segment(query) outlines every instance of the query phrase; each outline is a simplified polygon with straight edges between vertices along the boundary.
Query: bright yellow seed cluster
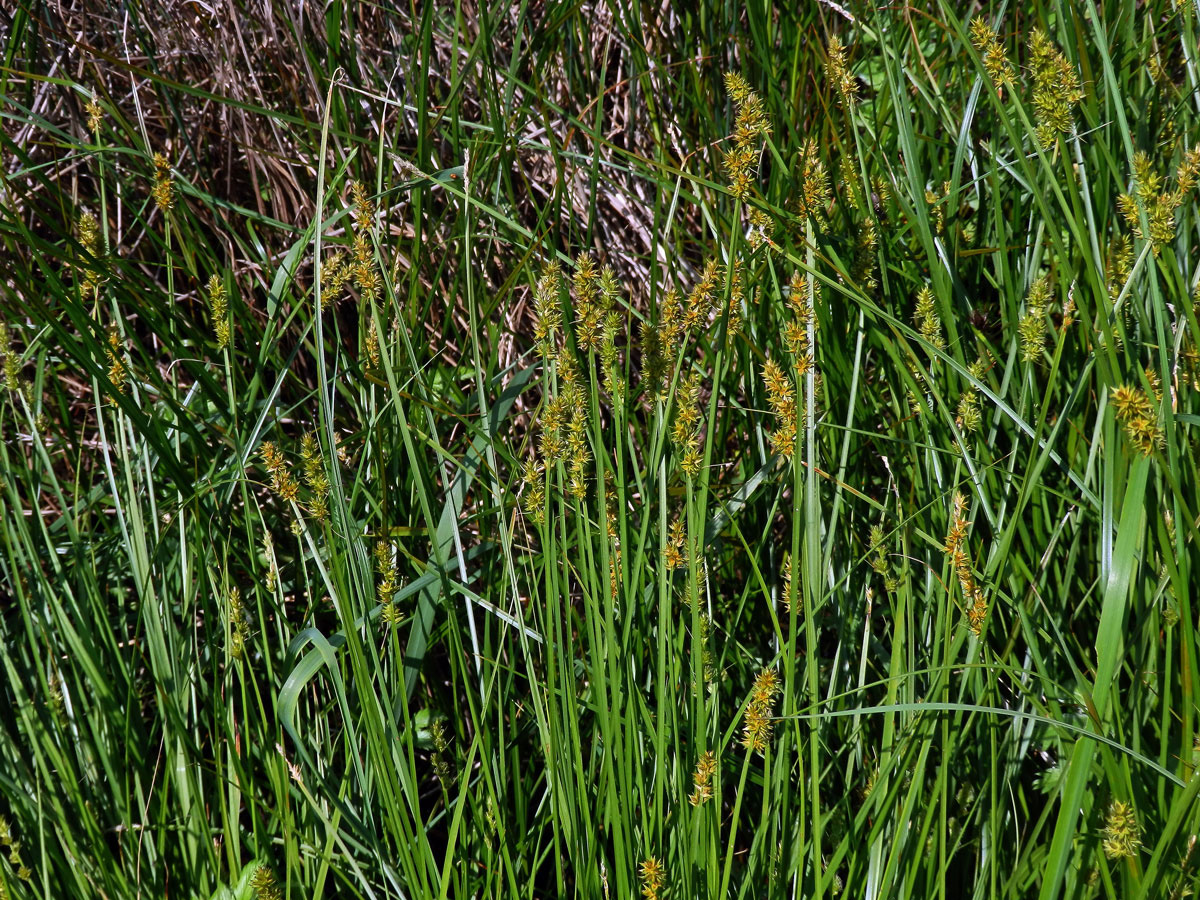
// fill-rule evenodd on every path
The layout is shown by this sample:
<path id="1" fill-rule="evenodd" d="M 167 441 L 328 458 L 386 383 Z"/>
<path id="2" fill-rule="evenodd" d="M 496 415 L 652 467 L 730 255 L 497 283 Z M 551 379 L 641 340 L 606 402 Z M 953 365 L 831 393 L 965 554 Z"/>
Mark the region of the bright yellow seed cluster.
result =
<path id="1" fill-rule="evenodd" d="M 562 326 L 561 298 L 562 282 L 561 268 L 557 261 L 552 261 L 543 270 L 536 284 L 534 293 L 535 301 L 535 317 L 534 336 L 538 343 L 538 349 L 544 360 L 549 358 L 554 349 L 556 333 Z"/>
<path id="2" fill-rule="evenodd" d="M 792 458 L 797 434 L 804 424 L 804 413 L 797 401 L 792 376 L 774 360 L 768 359 L 763 367 L 762 375 L 769 405 L 779 424 L 769 436 L 773 449 L 786 458 Z M 793 316 L 784 327 L 783 341 L 792 359 L 792 369 L 797 379 L 803 379 L 814 370 L 813 335 L 817 325 L 809 293 L 809 284 L 798 272 L 789 283 L 788 302 Z"/>
<path id="3" fill-rule="evenodd" d="M 375 219 L 375 209 L 362 182 L 355 181 L 352 185 L 352 198 L 354 205 L 355 234 L 352 251 L 352 262 L 350 268 L 351 277 L 362 301 L 373 304 L 381 294 L 382 282 L 370 238 L 371 232 Z"/>
<path id="4" fill-rule="evenodd" d="M 1200 177 L 1200 146 L 1185 152 L 1176 172 L 1174 189 L 1166 191 L 1164 178 L 1156 171 L 1149 155 L 1142 151 L 1136 152 L 1134 158 L 1134 194 L 1120 194 L 1117 199 L 1118 210 L 1135 237 L 1149 239 L 1154 255 L 1158 255 L 1162 247 L 1174 239 L 1176 230 L 1175 212 L 1188 198 L 1194 190 Z M 1146 215 L 1147 229 L 1142 228 L 1141 213 Z"/>
<path id="5" fill-rule="evenodd" d="M 122 356 L 123 349 L 120 337 L 116 329 L 111 329 L 108 334 L 107 344 L 105 351 L 109 364 L 108 377 L 114 388 L 119 394 L 124 392 L 127 376 L 127 368 Z"/>
<path id="6" fill-rule="evenodd" d="M 301 446 L 302 471 L 303 481 L 310 491 L 309 510 L 315 519 L 323 522 L 328 516 L 328 496 L 330 488 L 316 436 L 311 433 L 307 433 L 302 437 Z"/>
<path id="7" fill-rule="evenodd" d="M 793 317 L 785 326 L 783 336 L 784 343 L 793 359 L 793 364 L 797 377 L 804 378 L 814 367 L 813 336 L 818 326 L 809 292 L 809 283 L 801 273 L 795 273 L 789 283 L 788 302 Z M 814 282 L 812 286 L 814 295 L 819 297 L 819 285 Z"/>
<path id="8" fill-rule="evenodd" d="M 771 669 L 763 669 L 757 677 L 746 710 L 743 727 L 742 746 L 752 752 L 764 753 L 772 737 L 772 724 L 771 715 L 774 701 L 781 689 L 777 673 Z"/>
<path id="9" fill-rule="evenodd" d="M 769 405 L 778 422 L 778 427 L 768 435 L 774 451 L 789 459 L 793 456 L 798 426 L 798 414 L 793 384 L 786 371 L 773 360 L 768 359 L 763 367 L 762 375 Z"/>
<path id="10" fill-rule="evenodd" d="M 554 357 L 560 382 L 559 395 L 547 399 L 539 423 L 541 427 L 540 444 L 541 455 L 548 465 L 565 461 L 569 466 L 571 494 L 578 498 L 584 496 L 586 489 L 586 476 L 591 456 L 586 434 L 588 417 L 586 392 L 581 382 L 578 367 L 570 350 L 564 345 L 557 348 Z"/>
<path id="11" fill-rule="evenodd" d="M 1113 388 L 1110 393 L 1110 401 L 1114 408 L 1117 419 L 1123 425 L 1127 438 L 1142 455 L 1148 456 L 1163 444 L 1164 438 L 1158 422 L 1157 405 L 1142 389 L 1130 385 L 1124 384 Z M 1154 375 L 1148 372 L 1148 376 Z"/>
<path id="12" fill-rule="evenodd" d="M 228 319 L 228 299 L 223 280 L 218 275 L 212 275 L 208 283 L 209 305 L 214 324 L 214 329 L 219 349 L 225 349 L 230 344 L 230 325 Z"/>
<path id="13" fill-rule="evenodd" d="M 686 563 L 686 528 L 682 518 L 677 518 L 671 525 L 666 545 L 663 550 L 664 563 L 668 569 L 674 570 L 683 567 Z"/>
<path id="14" fill-rule="evenodd" d="M 797 214 L 802 219 L 819 219 L 826 214 L 832 196 L 825 164 L 816 141 L 810 138 L 805 141 L 800 150 L 800 192 L 796 200 Z"/>
<path id="15" fill-rule="evenodd" d="M 298 498 L 299 488 L 298 484 L 291 472 L 289 465 L 282 451 L 273 442 L 264 442 L 261 449 L 261 454 L 266 468 L 272 479 L 272 490 L 285 501 L 290 502 L 294 501 Z"/>
<path id="16" fill-rule="evenodd" d="M 964 391 L 960 397 L 956 415 L 956 426 L 965 433 L 970 434 L 978 431 L 982 424 L 982 416 L 978 392 L 973 385 L 969 385 Z M 986 370 L 986 360 L 977 360 L 968 367 L 969 372 L 974 379 L 981 380 Z"/>
<path id="17" fill-rule="evenodd" d="M 525 462 L 523 503 L 526 512 L 535 523 L 543 521 L 546 498 L 544 472 L 559 461 L 568 465 L 568 494 L 579 500 L 586 496 L 591 453 L 588 437 L 589 407 L 588 390 L 575 354 L 568 341 L 555 339 L 562 326 L 561 299 L 563 280 L 559 265 L 554 261 L 544 268 L 535 288 L 535 335 L 539 350 L 548 368 L 557 374 L 558 390 L 555 396 L 548 395 L 537 423 L 540 457 Z M 614 401 L 623 396 L 624 388 L 617 337 L 622 330 L 622 319 L 614 308 L 620 291 L 616 276 L 609 267 L 599 271 L 591 255 L 584 253 L 577 258 L 571 281 L 570 297 L 575 314 L 576 341 L 581 351 L 598 350 L 604 381 Z"/>
<path id="18" fill-rule="evenodd" d="M 998 38 L 996 31 L 980 16 L 970 22 L 970 41 L 983 58 L 983 66 L 998 91 L 1015 77 L 1015 70 Z"/>
<path id="19" fill-rule="evenodd" d="M 399 606 L 392 601 L 398 589 L 398 576 L 395 564 L 393 549 L 388 541 L 378 540 L 374 548 L 375 566 L 378 576 L 377 595 L 382 608 L 381 616 L 386 625 L 396 625 L 400 618 Z"/>
<path id="20" fill-rule="evenodd" d="M 763 139 L 770 133 L 770 127 L 761 101 L 741 75 L 731 72 L 725 75 L 726 89 L 735 107 L 735 125 L 732 137 L 733 147 L 727 152 L 724 162 L 726 173 L 729 178 L 729 189 L 734 196 L 740 199 L 749 196 Z"/>
<path id="21" fill-rule="evenodd" d="M 641 892 L 645 900 L 659 900 L 661 890 L 665 884 L 666 876 L 665 869 L 662 862 L 655 857 L 651 856 L 644 860 L 640 866 L 640 879 L 642 887 Z"/>
<path id="22" fill-rule="evenodd" d="M 94 216 L 89 213 L 84 213 L 78 217 L 76 224 L 77 237 L 82 251 L 77 267 L 79 282 L 83 290 L 89 292 L 95 291 L 106 279 L 102 238 L 99 225 Z"/>
<path id="23" fill-rule="evenodd" d="M 692 372 L 682 380 L 676 400 L 676 413 L 671 432 L 671 438 L 676 447 L 682 451 L 680 466 L 684 473 L 693 478 L 699 475 L 703 461 L 701 449 L 701 434 L 702 412 L 700 400 L 700 373 Z"/>
<path id="24" fill-rule="evenodd" d="M 173 208 L 175 199 L 175 189 L 170 164 L 166 156 L 161 153 L 155 153 L 153 159 L 155 169 L 154 184 L 152 195 L 158 210 L 166 212 Z"/>
<path id="25" fill-rule="evenodd" d="M 701 755 L 698 761 L 693 777 L 694 788 L 689 797 L 689 803 L 693 806 L 699 806 L 713 797 L 712 779 L 717 769 L 717 762 L 713 752 L 709 751 Z"/>
<path id="26" fill-rule="evenodd" d="M 376 211 L 363 183 L 356 181 L 351 184 L 351 194 L 353 206 L 354 238 L 349 255 L 340 250 L 334 253 L 324 265 L 322 275 L 321 306 L 326 309 L 335 302 L 350 284 L 354 285 L 360 299 L 369 303 L 377 301 L 382 292 L 383 284 L 371 240 L 371 231 L 375 221 Z"/>
<path id="27" fill-rule="evenodd" d="M 930 189 L 925 189 L 925 200 L 928 206 L 935 233 L 940 236 L 945 234 L 946 212 L 951 186 L 950 181 L 943 181 L 940 193 Z"/>
<path id="28" fill-rule="evenodd" d="M 966 497 L 959 492 L 954 496 L 952 517 L 944 548 L 953 565 L 961 587 L 967 616 L 968 626 L 973 634 L 980 636 L 988 610 L 984 593 L 975 580 L 969 553 L 965 546 L 967 542 L 967 534 L 970 523 L 965 517 L 966 511 Z"/>
<path id="29" fill-rule="evenodd" d="M 760 209 L 754 209 L 749 212 L 748 219 L 747 242 L 752 249 L 756 250 L 762 246 L 766 245 L 777 252 L 779 248 L 772 238 L 774 224 L 769 214 Z"/>
<path id="30" fill-rule="evenodd" d="M 1044 352 L 1047 315 L 1047 307 L 1051 297 L 1051 290 L 1048 276 L 1043 276 L 1033 282 L 1026 301 L 1026 312 L 1019 323 L 1018 330 L 1021 342 L 1023 361 L 1028 362 L 1037 362 Z"/>
<path id="31" fill-rule="evenodd" d="M 844 107 L 848 108 L 853 106 L 857 98 L 858 88 L 858 83 L 850 72 L 847 60 L 845 47 L 835 35 L 830 40 L 827 51 L 826 75 L 838 91 L 840 101 Z"/>
<path id="32" fill-rule="evenodd" d="M 1109 859 L 1131 858 L 1136 855 L 1141 844 L 1137 822 L 1132 807 L 1128 804 L 1115 799 L 1109 806 L 1103 831 L 1102 849 Z"/>
<path id="33" fill-rule="evenodd" d="M 98 102 L 97 96 L 93 93 L 89 97 L 85 105 L 85 112 L 87 116 L 87 129 L 94 134 L 99 130 L 102 119 L 102 110 Z"/>
<path id="34" fill-rule="evenodd" d="M 643 324 L 641 335 L 643 359 L 643 375 L 649 395 L 658 399 L 666 399 L 665 391 L 680 347 L 687 337 L 708 326 L 720 308 L 722 269 L 714 259 L 709 259 L 685 301 L 674 288 L 666 290 L 659 302 L 659 321 L 656 329 Z M 734 295 L 730 302 L 740 302 L 740 275 L 735 272 Z M 737 323 L 730 321 L 730 334 L 737 327 Z M 735 313 L 731 309 L 731 320 Z"/>
<path id="35" fill-rule="evenodd" d="M 682 315 L 682 326 L 685 331 L 692 332 L 708 324 L 710 316 L 717 311 L 718 306 L 721 271 L 715 259 L 708 259 L 700 278 L 689 293 Z M 668 346 L 678 335 L 678 331 L 671 333 L 664 333 L 663 337 Z"/>
<path id="36" fill-rule="evenodd" d="M 524 486 L 522 497 L 523 508 L 526 514 L 534 524 L 540 524 L 544 522 L 546 492 L 545 487 L 544 468 L 536 458 L 529 458 L 524 464 L 522 479 Z"/>
<path id="37" fill-rule="evenodd" d="M 923 286 L 918 293 L 914 315 L 914 321 L 920 334 L 925 341 L 940 350 L 945 348 L 945 339 L 942 332 L 942 324 L 935 303 L 932 291 L 928 286 Z"/>
<path id="38" fill-rule="evenodd" d="M 585 252 L 576 257 L 571 293 L 576 319 L 576 337 L 580 351 L 585 353 L 599 349 L 603 352 L 603 344 L 606 332 L 611 330 L 614 342 L 616 327 L 619 317 L 612 322 L 608 322 L 620 290 L 613 270 L 607 266 L 598 272 L 592 256 Z"/>
<path id="39" fill-rule="evenodd" d="M 1084 96 L 1076 68 L 1066 58 L 1041 29 L 1035 27 L 1029 36 L 1029 48 L 1033 85 L 1032 100 L 1037 128 L 1037 139 L 1044 145 L 1051 146 L 1058 134 L 1071 132 L 1073 125 L 1072 109 Z"/>

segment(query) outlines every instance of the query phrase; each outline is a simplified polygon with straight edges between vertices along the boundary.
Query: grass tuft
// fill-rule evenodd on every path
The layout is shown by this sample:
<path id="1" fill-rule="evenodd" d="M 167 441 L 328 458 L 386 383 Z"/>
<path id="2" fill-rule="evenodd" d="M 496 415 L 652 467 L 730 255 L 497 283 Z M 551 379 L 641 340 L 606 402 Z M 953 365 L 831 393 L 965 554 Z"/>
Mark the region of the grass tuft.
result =
<path id="1" fill-rule="evenodd" d="M 516 4 L 121 4 L 19 0 L 3 31 L 0 334 L 0 897 L 625 897 L 1184 898 L 1200 878 L 1196 583 L 1200 471 L 1200 144 L 1195 9 L 1185 4 L 1003 6 Z"/>

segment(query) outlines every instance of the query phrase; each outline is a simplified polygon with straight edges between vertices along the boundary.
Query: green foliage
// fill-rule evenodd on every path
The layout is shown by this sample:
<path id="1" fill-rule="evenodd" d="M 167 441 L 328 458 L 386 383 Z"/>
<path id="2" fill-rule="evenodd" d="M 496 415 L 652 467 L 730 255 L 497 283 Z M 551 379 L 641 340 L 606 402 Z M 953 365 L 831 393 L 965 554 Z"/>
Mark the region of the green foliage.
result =
<path id="1" fill-rule="evenodd" d="M 32 0 L 18 7 L 5 37 L 0 306 L 0 897 L 202 897 L 1184 897 L 1200 871 L 1195 602 L 1200 410 L 1195 15 L 1186 4 L 1002 7 L 965 20 L 957 7 L 638 5 L 316 5 L 305 16 L 236 2 L 186 19 L 133 3 L 126 24 Z"/>

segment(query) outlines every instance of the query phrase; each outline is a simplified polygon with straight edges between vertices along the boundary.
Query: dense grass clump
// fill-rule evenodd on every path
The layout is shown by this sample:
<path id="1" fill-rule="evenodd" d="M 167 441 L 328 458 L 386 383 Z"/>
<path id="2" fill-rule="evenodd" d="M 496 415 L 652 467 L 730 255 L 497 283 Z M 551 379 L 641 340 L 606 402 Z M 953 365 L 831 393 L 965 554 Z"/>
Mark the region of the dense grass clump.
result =
<path id="1" fill-rule="evenodd" d="M 1196 594 L 1200 508 L 1200 84 L 1197 7 L 1173 2 L 972 6 L 600 4 L 119 4 L 20 2 L 4 21 L 0 316 L 0 898 L 815 897 L 1184 898 L 1200 878 Z"/>

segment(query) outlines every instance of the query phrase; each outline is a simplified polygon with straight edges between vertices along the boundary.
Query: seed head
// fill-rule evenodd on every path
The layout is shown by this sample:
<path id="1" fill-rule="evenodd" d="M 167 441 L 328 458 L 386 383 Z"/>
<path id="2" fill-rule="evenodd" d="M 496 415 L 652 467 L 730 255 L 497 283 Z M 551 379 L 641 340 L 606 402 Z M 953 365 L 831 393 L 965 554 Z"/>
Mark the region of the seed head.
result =
<path id="1" fill-rule="evenodd" d="M 764 753 L 771 739 L 772 729 L 771 713 L 774 700 L 780 690 L 778 675 L 774 670 L 764 669 L 759 674 L 752 689 L 743 724 L 742 746 L 752 752 Z"/>
<path id="2" fill-rule="evenodd" d="M 857 98 L 858 88 L 858 83 L 850 72 L 846 57 L 845 47 L 835 35 L 830 40 L 827 50 L 826 74 L 837 90 L 842 104 L 847 109 L 853 106 Z"/>
<path id="3" fill-rule="evenodd" d="M 700 756 L 693 776 L 694 788 L 689 798 L 689 803 L 693 806 L 699 806 L 713 797 L 713 788 L 711 784 L 711 780 L 717 769 L 717 762 L 713 753 L 709 751 Z"/>
<path id="4" fill-rule="evenodd" d="M 944 549 L 947 554 L 953 554 L 957 552 L 965 541 L 967 536 L 967 532 L 970 522 L 965 519 L 966 497 L 960 492 L 954 496 L 951 523 L 945 542 Z"/>
<path id="5" fill-rule="evenodd" d="M 942 325 L 936 308 L 932 291 L 928 286 L 924 286 L 918 293 L 914 316 L 914 320 L 921 335 L 926 341 L 938 349 L 945 349 L 945 340 L 942 333 Z"/>
<path id="6" fill-rule="evenodd" d="M 727 92 L 735 105 L 740 105 L 745 102 L 752 92 L 748 82 L 738 73 L 730 71 L 725 73 L 724 80 Z"/>
<path id="7" fill-rule="evenodd" d="M 827 171 L 816 141 L 810 138 L 803 144 L 800 155 L 800 174 L 801 190 L 796 202 L 798 215 L 803 219 L 819 219 L 824 216 L 832 197 Z"/>
<path id="8" fill-rule="evenodd" d="M 257 900 L 282 900 L 283 895 L 272 872 L 265 866 L 259 866 L 252 877 L 250 883 L 254 890 Z"/>
<path id="9" fill-rule="evenodd" d="M 651 856 L 644 860 L 640 866 L 640 879 L 642 887 L 642 896 L 647 900 L 659 900 L 661 890 L 665 883 L 665 870 L 661 861 L 655 857 Z"/>
<path id="10" fill-rule="evenodd" d="M 681 568 L 686 562 L 685 548 L 686 536 L 685 524 L 682 518 L 677 518 L 671 525 L 666 545 L 663 551 L 664 563 L 668 569 L 674 569 Z"/>
<path id="11" fill-rule="evenodd" d="M 76 219 L 76 228 L 77 238 L 82 252 L 76 266 L 79 282 L 84 291 L 95 291 L 107 278 L 105 255 L 99 223 L 91 213 L 83 213 Z"/>
<path id="12" fill-rule="evenodd" d="M 354 181 L 351 187 L 352 199 L 355 207 L 354 216 L 355 228 L 361 232 L 369 230 L 373 224 L 375 212 L 374 206 L 367 193 L 365 186 L 360 181 Z"/>
<path id="13" fill-rule="evenodd" d="M 776 250 L 776 246 L 772 239 L 773 221 L 765 211 L 758 209 L 754 209 L 749 212 L 748 220 L 747 241 L 752 249 L 757 249 L 765 244 Z"/>
<path id="14" fill-rule="evenodd" d="M 105 351 L 109 364 L 108 378 L 118 393 L 124 393 L 127 375 L 127 368 L 122 356 L 122 346 L 120 337 L 116 329 L 111 329 L 108 335 L 108 341 Z"/>
<path id="15" fill-rule="evenodd" d="M 1040 28 L 1034 28 L 1029 39 L 1030 62 L 1033 75 L 1032 101 L 1034 108 L 1038 139 L 1044 145 L 1051 145 L 1058 134 L 1070 132 L 1073 127 L 1072 112 L 1074 107 L 1084 96 L 1076 68 L 1067 59 Z"/>
<path id="16" fill-rule="evenodd" d="M 741 75 L 730 72 L 725 75 L 726 88 L 736 110 L 734 130 L 731 136 L 733 147 L 726 153 L 724 161 L 725 169 L 730 181 L 729 186 L 730 192 L 740 200 L 749 194 L 756 171 L 758 157 L 763 139 L 770 133 L 770 126 L 761 101 Z"/>
<path id="17" fill-rule="evenodd" d="M 172 177 L 170 164 L 166 156 L 160 152 L 155 152 L 153 159 L 155 169 L 154 184 L 152 194 L 156 205 L 160 211 L 166 212 L 173 208 L 175 199 L 175 190 L 174 181 Z"/>
<path id="18" fill-rule="evenodd" d="M 1046 315 L 1046 307 L 1051 296 L 1050 282 L 1047 276 L 1042 276 L 1034 282 L 1027 297 L 1026 312 L 1019 324 L 1018 329 L 1021 340 L 1023 360 L 1027 362 L 1034 362 L 1040 359 L 1045 349 Z"/>
<path id="19" fill-rule="evenodd" d="M 978 586 L 974 586 L 969 596 L 969 605 L 966 610 L 969 630 L 977 637 L 981 635 L 987 612 L 987 606 L 985 598 Z"/>
<path id="20" fill-rule="evenodd" d="M 87 101 L 85 105 L 85 111 L 87 115 L 87 129 L 94 134 L 98 132 L 102 119 L 102 110 L 98 102 L 96 94 L 92 93 Z"/>
<path id="21" fill-rule="evenodd" d="M 1127 438 L 1138 452 L 1146 456 L 1153 454 L 1154 450 L 1163 445 L 1164 437 L 1158 422 L 1157 406 L 1143 390 L 1123 383 L 1113 388 L 1110 393 L 1110 401 L 1113 405 L 1116 417 L 1123 425 Z"/>
<path id="22" fill-rule="evenodd" d="M 984 18 L 977 17 L 970 23 L 970 41 L 983 58 L 984 68 L 998 91 L 1015 77 L 1015 71 L 1000 41 L 996 32 Z"/>
<path id="23" fill-rule="evenodd" d="M 1136 856 L 1141 843 L 1138 835 L 1139 831 L 1133 809 L 1130 805 L 1115 799 L 1109 806 L 1103 831 L 1102 849 L 1109 859 L 1130 858 Z"/>
<path id="24" fill-rule="evenodd" d="M 768 359 L 763 368 L 763 379 L 769 405 L 779 424 L 778 428 L 768 436 L 776 452 L 789 459 L 793 456 L 798 423 L 794 389 L 791 379 L 783 369 L 773 360 Z"/>
<path id="25" fill-rule="evenodd" d="M 214 328 L 218 344 L 218 349 L 225 349 L 230 343 L 230 327 L 228 319 L 228 304 L 227 293 L 222 279 L 214 274 L 210 279 L 208 283 L 209 304 L 214 324 Z"/>
<path id="26" fill-rule="evenodd" d="M 1179 196 L 1179 201 L 1183 202 L 1190 193 L 1195 189 L 1200 178 L 1200 145 L 1184 152 L 1183 157 L 1176 171 L 1176 191 Z"/>

